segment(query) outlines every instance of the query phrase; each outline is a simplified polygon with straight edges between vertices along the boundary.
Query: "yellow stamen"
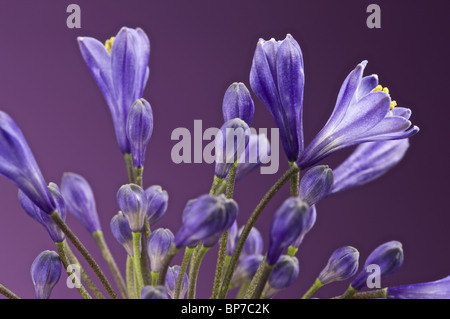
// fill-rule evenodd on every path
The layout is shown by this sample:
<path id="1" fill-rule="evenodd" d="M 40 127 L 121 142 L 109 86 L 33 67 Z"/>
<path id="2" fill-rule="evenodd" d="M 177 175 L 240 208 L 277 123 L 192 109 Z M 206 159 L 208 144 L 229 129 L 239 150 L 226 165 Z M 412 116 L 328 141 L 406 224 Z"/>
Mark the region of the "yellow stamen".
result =
<path id="1" fill-rule="evenodd" d="M 376 86 L 373 90 L 373 92 L 379 92 L 381 91 L 386 93 L 389 94 L 389 89 L 387 87 L 383 87 L 380 85 Z M 397 105 L 396 101 L 394 100 L 392 100 L 390 106 L 390 110 L 394 109 Z"/>
<path id="2" fill-rule="evenodd" d="M 397 105 L 396 101 L 394 99 L 391 103 L 390 108 L 390 110 L 394 109 Z"/>
<path id="3" fill-rule="evenodd" d="M 112 37 L 105 42 L 105 47 L 109 53 L 110 54 L 111 54 L 111 50 L 115 37 Z"/>

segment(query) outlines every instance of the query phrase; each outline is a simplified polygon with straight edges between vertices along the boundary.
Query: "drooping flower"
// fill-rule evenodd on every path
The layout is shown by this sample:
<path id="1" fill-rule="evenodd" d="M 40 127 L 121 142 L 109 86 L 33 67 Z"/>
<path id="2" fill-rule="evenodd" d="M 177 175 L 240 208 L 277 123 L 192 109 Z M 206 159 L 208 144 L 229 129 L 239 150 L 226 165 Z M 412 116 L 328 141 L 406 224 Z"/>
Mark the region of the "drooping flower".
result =
<path id="1" fill-rule="evenodd" d="M 333 170 L 334 176 L 334 183 L 330 194 L 334 194 L 353 187 L 363 185 L 376 179 L 381 176 L 397 164 L 404 156 L 409 146 L 409 139 L 402 139 L 400 140 L 390 140 L 386 141 L 370 142 L 359 145 L 351 155 L 341 164 L 337 168 Z"/>
<path id="2" fill-rule="evenodd" d="M 260 253 L 256 255 L 248 255 L 241 259 L 240 259 L 232 278 L 231 282 L 231 286 L 235 287 L 243 284 L 250 283 L 252 279 L 255 275 L 260 265 L 264 258 Z"/>
<path id="3" fill-rule="evenodd" d="M 250 126 L 253 120 L 254 110 L 254 103 L 252 99 L 249 91 L 244 83 L 239 82 L 235 82 L 229 86 L 225 93 L 223 101 L 223 111 L 224 123 L 235 118 L 239 118 L 245 122 Z"/>
<path id="4" fill-rule="evenodd" d="M 273 39 L 266 41 L 262 39 L 259 40 L 254 54 L 250 75 L 250 84 L 252 89 L 268 108 L 276 124 L 280 131 L 280 136 L 283 147 L 289 161 L 291 162 L 296 161 L 303 149 L 303 127 L 302 120 L 303 98 L 303 92 L 305 79 L 302 52 L 298 43 L 289 33 L 283 41 L 276 41 Z"/>
<path id="5" fill-rule="evenodd" d="M 73 173 L 64 173 L 61 184 L 61 191 L 66 203 L 68 209 L 83 225 L 88 231 L 91 234 L 101 230 L 101 228 L 94 196 L 92 189 L 86 179 L 80 175 Z"/>
<path id="6" fill-rule="evenodd" d="M 286 288 L 293 284 L 298 277 L 299 273 L 299 264 L 298 260 L 294 255 L 293 257 L 286 255 L 282 255 L 279 259 L 274 268 L 268 280 L 268 284 L 273 288 L 278 290 Z"/>
<path id="7" fill-rule="evenodd" d="M 215 175 L 220 178 L 225 178 L 228 174 L 231 168 L 236 161 L 240 159 L 241 156 L 244 152 L 249 142 L 250 132 L 249 126 L 241 119 L 235 118 L 224 123 L 216 135 L 215 140 Z"/>
<path id="8" fill-rule="evenodd" d="M 420 283 L 387 288 L 386 295 L 387 299 L 450 299 L 450 276 L 445 277 L 445 278 L 431 282 Z"/>
<path id="9" fill-rule="evenodd" d="M 132 232 L 127 219 L 122 212 L 120 212 L 114 216 L 111 221 L 110 224 L 111 231 L 115 239 L 124 247 L 126 251 L 129 256 L 134 256 L 133 249 L 133 239 Z"/>
<path id="10" fill-rule="evenodd" d="M 142 98 L 143 93 L 149 74 L 148 64 L 150 51 L 150 43 L 147 36 L 141 28 L 133 29 L 123 27 L 116 36 L 109 40 L 104 44 L 94 38 L 88 37 L 79 37 L 78 41 L 82 55 L 92 75 L 100 88 L 107 103 L 112 117 L 118 144 L 122 153 L 131 153 L 131 147 L 126 134 L 126 124 L 128 112 L 132 104 L 137 100 Z"/>
<path id="11" fill-rule="evenodd" d="M 4 112 L 0 111 L 0 174 L 11 181 L 36 205 L 47 214 L 52 214 L 57 208 L 35 159 L 20 129 L 11 117 Z"/>
<path id="12" fill-rule="evenodd" d="M 237 203 L 232 199 L 228 199 L 223 195 L 218 196 L 206 194 L 188 202 L 182 214 L 182 225 L 175 237 L 175 246 L 178 248 L 189 246 L 202 240 L 205 247 L 210 247 L 216 243 L 224 232 L 231 227 L 237 216 L 238 210 Z"/>
<path id="13" fill-rule="evenodd" d="M 160 185 L 151 186 L 144 191 L 148 201 L 147 215 L 150 225 L 154 224 L 164 215 L 167 210 L 168 204 L 168 195 L 167 191 L 163 190 Z"/>
<path id="14" fill-rule="evenodd" d="M 142 98 L 137 100 L 132 104 L 128 113 L 126 125 L 126 131 L 129 143 L 130 143 L 132 158 L 134 167 L 141 168 L 144 166 L 145 156 L 147 145 L 151 137 L 153 130 L 153 115 L 151 105 L 144 99 Z"/>
<path id="15" fill-rule="evenodd" d="M 389 90 L 381 88 L 378 84 L 378 76 L 372 75 L 363 77 L 363 72 L 368 62 L 363 60 L 347 77 L 340 90 L 334 110 L 328 121 L 322 129 L 305 149 L 296 164 L 303 169 L 311 166 L 334 152 L 350 146 L 373 141 L 402 139 L 410 137 L 420 130 L 416 125 L 412 127 L 409 118 L 412 110 L 401 107 L 396 107 L 396 102 L 391 100 Z"/>
<path id="16" fill-rule="evenodd" d="M 143 189 L 139 186 L 135 184 L 127 184 L 120 187 L 120 188 L 117 194 L 117 198 L 118 204 L 121 210 L 126 217 L 129 223 L 131 230 L 136 233 L 142 231 L 147 214 L 148 202 L 147 198 Z"/>
<path id="17" fill-rule="evenodd" d="M 169 268 L 166 276 L 165 285 L 167 292 L 172 299 L 176 298 L 175 297 L 176 284 L 179 274 L 180 268 L 179 264 L 175 266 Z M 185 272 L 183 275 L 183 279 L 180 292 L 179 299 L 183 299 L 188 289 L 189 281 L 188 276 Z"/>
<path id="18" fill-rule="evenodd" d="M 259 167 L 264 163 L 266 163 L 271 152 L 270 143 L 266 135 L 264 134 L 251 134 L 249 138 L 249 142 L 245 150 L 241 155 L 238 166 L 236 176 L 236 181 L 238 181 Z"/>
<path id="19" fill-rule="evenodd" d="M 140 299 L 169 299 L 169 297 L 165 286 L 144 286 L 141 291 L 141 294 Z"/>
<path id="20" fill-rule="evenodd" d="M 359 251 L 353 247 L 349 246 L 345 246 L 339 248 L 333 252 L 329 259 L 327 264 L 318 277 L 322 285 L 328 284 L 332 282 L 346 280 L 350 278 L 355 274 L 358 269 Z"/>
<path id="21" fill-rule="evenodd" d="M 169 252 L 171 248 L 174 241 L 174 236 L 172 232 L 168 229 L 159 228 L 151 233 L 148 239 L 147 246 L 147 252 L 150 260 L 151 270 L 155 273 L 159 273 L 161 269 L 164 259 Z"/>
<path id="22" fill-rule="evenodd" d="M 31 276 L 35 290 L 35 294 L 37 299 L 49 299 L 52 291 L 55 286 L 58 282 L 60 278 L 62 269 L 61 261 L 59 256 L 56 252 L 47 250 L 40 253 L 33 262 L 31 268 Z"/>
<path id="23" fill-rule="evenodd" d="M 314 205 L 323 198 L 329 194 L 332 187 L 334 178 L 333 176 L 333 172 L 328 166 L 324 165 L 320 165 L 312 168 L 306 172 L 304 176 L 301 179 L 299 185 L 299 194 L 298 196 L 310 206 Z"/>
<path id="24" fill-rule="evenodd" d="M 307 203 L 296 197 L 291 197 L 284 201 L 281 207 L 276 212 L 273 218 L 270 230 L 269 245 L 267 256 L 267 261 L 268 265 L 272 266 L 276 264 L 284 249 L 291 245 L 300 235 L 309 217 L 310 209 Z"/>

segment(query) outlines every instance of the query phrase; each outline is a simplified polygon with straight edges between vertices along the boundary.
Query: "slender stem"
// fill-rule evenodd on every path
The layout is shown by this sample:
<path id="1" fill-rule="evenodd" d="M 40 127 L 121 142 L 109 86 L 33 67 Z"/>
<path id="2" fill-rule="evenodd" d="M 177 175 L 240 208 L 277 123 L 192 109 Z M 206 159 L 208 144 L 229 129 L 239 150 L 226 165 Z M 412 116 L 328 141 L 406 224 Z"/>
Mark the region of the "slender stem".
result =
<path id="1" fill-rule="evenodd" d="M 194 249 L 192 248 L 186 247 L 180 268 L 178 277 L 177 278 L 174 299 L 179 299 L 184 278 L 184 275 L 186 272 L 190 258 Z"/>
<path id="2" fill-rule="evenodd" d="M 13 292 L 4 286 L 5 285 L 0 284 L 0 293 L 9 299 L 22 299 L 18 296 Z"/>
<path id="3" fill-rule="evenodd" d="M 144 284 L 146 285 L 150 285 L 152 281 L 152 277 L 151 275 L 149 262 L 147 249 L 147 245 L 148 239 L 151 233 L 150 226 L 148 219 L 149 218 L 145 218 L 144 226 L 144 230 L 141 242 L 142 251 L 141 258 L 141 267 L 143 276 Z"/>
<path id="4" fill-rule="evenodd" d="M 53 220 L 63 232 L 66 236 L 74 245 L 79 251 L 86 260 L 100 280 L 102 284 L 112 299 L 117 299 L 117 296 L 108 280 L 100 268 L 97 263 L 85 247 L 63 220 L 62 220 L 57 211 L 56 211 L 50 215 Z"/>
<path id="5" fill-rule="evenodd" d="M 81 279 L 76 277 L 76 275 L 69 271 L 70 262 L 68 258 L 64 248 L 65 244 L 64 245 L 65 240 L 62 242 L 57 242 L 55 243 L 58 251 L 58 253 L 69 278 L 72 278 L 72 282 L 75 286 L 81 295 L 84 299 L 92 299 L 92 298 L 81 283 Z"/>
<path id="6" fill-rule="evenodd" d="M 261 277 L 264 269 L 266 258 L 266 256 L 265 255 L 257 270 L 249 285 L 247 290 L 243 296 L 244 299 L 248 299 L 252 296 Z"/>
<path id="7" fill-rule="evenodd" d="M 80 267 L 81 277 L 82 281 L 84 281 L 89 290 L 90 290 L 97 299 L 105 299 L 104 295 L 103 294 L 89 276 L 85 271 L 81 265 L 68 244 L 66 240 L 63 241 L 64 247 L 64 249 L 67 255 L 68 259 L 72 264 L 76 264 Z"/>
<path id="8" fill-rule="evenodd" d="M 256 287 L 251 298 L 254 299 L 258 299 L 261 297 L 262 293 L 271 273 L 274 268 L 274 265 L 270 265 L 265 262 L 266 261 L 263 262 L 264 266 L 260 279 L 258 282 Z"/>
<path id="9" fill-rule="evenodd" d="M 343 295 L 340 296 L 340 299 L 349 299 L 353 297 L 353 296 L 359 291 L 355 289 L 351 286 L 353 285 L 349 285 L 349 286 L 346 291 L 345 291 Z"/>
<path id="10" fill-rule="evenodd" d="M 231 168 L 229 172 L 228 177 L 226 189 L 226 197 L 230 199 L 233 198 L 234 191 L 235 181 L 238 165 L 238 161 L 236 161 Z"/>
<path id="11" fill-rule="evenodd" d="M 198 274 L 201 264 L 202 261 L 205 255 L 209 250 L 211 248 L 207 247 L 203 247 L 203 246 L 199 249 L 198 254 L 194 255 L 191 266 L 189 274 L 189 283 L 188 290 L 187 299 L 195 299 Z"/>
<path id="12" fill-rule="evenodd" d="M 136 173 L 133 164 L 132 155 L 129 153 L 125 153 L 124 156 L 127 171 L 128 181 L 130 183 L 136 183 Z"/>
<path id="13" fill-rule="evenodd" d="M 220 240 L 220 245 L 218 255 L 215 275 L 212 294 L 211 299 L 217 299 L 219 292 L 220 292 L 221 282 L 223 276 L 224 264 L 226 252 L 228 237 L 228 229 L 222 236 Z"/>
<path id="14" fill-rule="evenodd" d="M 168 269 L 170 264 L 172 260 L 178 252 L 180 250 L 174 246 L 176 245 L 173 245 L 169 252 L 164 259 L 160 270 L 160 273 L 157 284 L 160 285 L 165 285 L 165 281 Z"/>
<path id="15" fill-rule="evenodd" d="M 136 184 L 142 187 L 143 187 L 143 173 L 144 167 L 134 167 L 134 171 L 136 172 Z"/>
<path id="16" fill-rule="evenodd" d="M 217 188 L 221 185 L 224 179 L 222 178 L 220 178 L 215 175 L 214 176 L 214 177 L 212 185 L 210 189 L 210 194 L 212 195 L 216 195 Z"/>
<path id="17" fill-rule="evenodd" d="M 323 286 L 322 282 L 321 282 L 318 277 L 313 284 L 308 290 L 302 297 L 301 299 L 310 299 L 315 292 L 320 288 Z"/>
<path id="18" fill-rule="evenodd" d="M 128 255 L 127 257 L 126 266 L 126 279 L 127 283 L 128 295 L 130 299 L 137 299 L 136 292 L 135 279 L 134 268 L 134 264 L 133 257 Z"/>
<path id="19" fill-rule="evenodd" d="M 352 296 L 351 299 L 371 299 L 386 298 L 387 296 L 387 288 L 382 288 L 384 289 L 379 289 L 371 291 L 357 293 Z"/>
<path id="20" fill-rule="evenodd" d="M 249 283 L 244 283 L 240 288 L 236 296 L 236 299 L 242 299 L 244 296 L 249 286 Z"/>
<path id="21" fill-rule="evenodd" d="M 227 182 L 224 178 L 219 184 L 216 189 L 215 191 L 216 195 L 218 195 L 223 193 L 226 191 L 227 183 Z"/>
<path id="22" fill-rule="evenodd" d="M 298 171 L 293 175 L 292 175 L 290 183 L 290 193 L 291 197 L 295 197 L 298 196 L 299 188 L 299 183 L 300 171 Z M 289 163 L 290 167 L 297 167 L 296 163 L 295 162 L 291 162 Z"/>
<path id="23" fill-rule="evenodd" d="M 158 281 L 159 276 L 159 272 L 151 272 L 151 285 L 156 286 Z"/>
<path id="24" fill-rule="evenodd" d="M 235 269 L 246 240 L 251 230 L 257 219 L 265 207 L 273 197 L 279 190 L 291 177 L 291 176 L 299 171 L 299 168 L 296 166 L 291 166 L 277 181 L 269 190 L 264 196 L 255 209 L 244 227 L 242 232 L 237 243 L 224 279 L 219 296 L 220 299 L 224 299 L 227 293 L 232 276 Z"/>
<path id="25" fill-rule="evenodd" d="M 141 265 L 140 244 L 141 233 L 139 232 L 134 232 L 132 233 L 133 239 L 133 257 L 135 269 L 135 274 L 137 281 L 137 290 L 139 291 L 144 287 L 144 283 L 142 273 Z"/>
<path id="26" fill-rule="evenodd" d="M 127 294 L 127 290 L 125 282 L 112 254 L 106 242 L 102 231 L 97 231 L 92 234 L 94 240 L 99 248 L 104 259 L 107 263 L 112 274 L 123 298 L 126 299 L 128 298 Z"/>

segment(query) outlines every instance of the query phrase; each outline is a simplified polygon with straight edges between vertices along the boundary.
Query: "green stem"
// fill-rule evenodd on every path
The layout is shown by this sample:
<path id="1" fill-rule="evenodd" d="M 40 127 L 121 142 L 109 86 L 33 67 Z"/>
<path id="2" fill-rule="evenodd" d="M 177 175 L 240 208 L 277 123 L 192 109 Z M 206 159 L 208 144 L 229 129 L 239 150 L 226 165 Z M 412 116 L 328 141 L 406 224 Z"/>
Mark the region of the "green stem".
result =
<path id="1" fill-rule="evenodd" d="M 261 276 L 251 297 L 253 299 L 259 299 L 261 296 L 265 286 L 274 267 L 274 265 L 270 265 L 265 261 L 263 261 L 263 268 Z"/>
<path id="2" fill-rule="evenodd" d="M 269 190 L 264 196 L 255 209 L 244 227 L 242 232 L 237 243 L 224 279 L 219 296 L 219 299 L 224 299 L 227 293 L 233 273 L 235 269 L 246 240 L 249 234 L 257 219 L 265 207 L 279 190 L 291 177 L 291 176 L 299 171 L 299 168 L 296 166 L 291 166 L 277 181 Z"/>
<path id="3" fill-rule="evenodd" d="M 240 288 L 236 296 L 236 299 L 243 299 L 244 296 L 249 286 L 249 283 L 244 283 Z"/>
<path id="4" fill-rule="evenodd" d="M 320 288 L 323 286 L 322 282 L 321 282 L 318 277 L 313 284 L 308 290 L 302 297 L 301 299 L 310 299 L 315 292 Z"/>
<path id="5" fill-rule="evenodd" d="M 340 299 L 349 299 L 353 297 L 353 296 L 359 291 L 355 289 L 351 286 L 353 285 L 349 285 L 349 286 L 346 291 L 345 291 L 343 295 L 340 296 Z"/>
<path id="6" fill-rule="evenodd" d="M 4 285 L 0 284 L 0 293 L 9 299 L 21 299 L 21 298 L 17 296 L 17 295 L 7 288 Z"/>
<path id="7" fill-rule="evenodd" d="M 136 175 L 133 163 L 132 156 L 130 153 L 125 153 L 124 156 L 126 166 L 128 181 L 130 183 L 136 183 Z"/>
<path id="8" fill-rule="evenodd" d="M 210 248 L 208 247 L 204 247 L 202 246 L 199 250 L 197 254 L 194 254 L 189 274 L 189 284 L 188 288 L 187 299 L 195 299 L 198 274 L 201 264 L 202 261 L 205 255 Z"/>
<path id="9" fill-rule="evenodd" d="M 223 275 L 224 264 L 226 252 L 228 237 L 228 229 L 222 236 L 220 240 L 220 243 L 218 255 L 215 275 L 212 294 L 211 299 L 217 299 L 218 295 L 220 291 L 220 286 Z"/>
<path id="10" fill-rule="evenodd" d="M 144 286 L 144 282 L 142 274 L 141 263 L 140 247 L 140 243 L 141 233 L 139 232 L 134 232 L 132 233 L 133 239 L 133 257 L 135 269 L 134 268 L 136 278 L 137 280 L 137 291 L 138 289 L 139 293 Z"/>
<path id="11" fill-rule="evenodd" d="M 127 256 L 126 267 L 126 279 L 127 283 L 128 295 L 130 299 L 137 299 L 136 292 L 135 278 L 134 269 L 134 264 L 133 257 L 131 256 Z"/>
<path id="12" fill-rule="evenodd" d="M 226 189 L 226 197 L 229 199 L 233 198 L 234 191 L 235 181 L 238 165 L 238 161 L 236 161 L 231 168 L 228 174 L 227 184 Z"/>
<path id="13" fill-rule="evenodd" d="M 85 271 L 81 265 L 68 244 L 66 240 L 63 241 L 64 247 L 64 249 L 67 255 L 68 259 L 71 264 L 76 264 L 80 267 L 81 277 L 82 281 L 84 281 L 89 290 L 90 290 L 97 299 L 105 299 L 104 295 L 103 294 L 92 280 Z"/>
<path id="14" fill-rule="evenodd" d="M 160 270 L 160 275 L 159 275 L 157 284 L 162 286 L 165 285 L 165 281 L 168 269 L 170 264 L 172 260 L 178 252 L 180 250 L 174 246 L 176 245 L 173 245 L 169 252 L 164 259 Z"/>
<path id="15" fill-rule="evenodd" d="M 252 296 L 261 277 L 264 269 L 266 258 L 266 256 L 265 255 L 257 270 L 251 281 L 248 286 L 248 287 L 244 295 L 243 294 L 243 299 L 248 299 Z"/>
<path id="16" fill-rule="evenodd" d="M 292 175 L 290 183 L 290 195 L 291 197 L 295 197 L 298 196 L 299 188 L 299 182 L 300 172 L 299 170 L 293 175 Z M 296 167 L 298 168 L 295 162 L 289 162 L 290 167 Z"/>
<path id="17" fill-rule="evenodd" d="M 141 241 L 142 252 L 141 257 L 141 267 L 143 276 L 144 284 L 147 285 L 151 285 L 152 279 L 149 262 L 147 249 L 147 245 L 148 239 L 151 233 L 150 226 L 148 219 L 149 218 L 145 218 L 143 235 Z"/>
<path id="18" fill-rule="evenodd" d="M 215 195 L 218 193 L 216 193 L 218 188 L 222 183 L 224 179 L 222 178 L 220 178 L 215 175 L 214 176 L 214 177 L 212 185 L 210 189 L 210 193 L 211 195 Z"/>
<path id="19" fill-rule="evenodd" d="M 291 257 L 293 257 L 297 254 L 298 250 L 299 249 L 293 246 L 289 246 L 288 248 L 287 255 Z"/>
<path id="20" fill-rule="evenodd" d="M 159 274 L 159 272 L 151 272 L 151 285 L 156 286 L 158 282 Z"/>
<path id="21" fill-rule="evenodd" d="M 176 286 L 175 290 L 174 299 L 179 299 L 184 278 L 184 275 L 186 272 L 190 258 L 194 249 L 192 248 L 186 247 L 180 268 L 179 274 L 176 282 Z"/>
<path id="22" fill-rule="evenodd" d="M 382 288 L 384 289 L 379 289 L 371 291 L 357 293 L 352 296 L 351 299 L 374 299 L 383 298 L 383 299 L 387 297 L 387 288 Z"/>
<path id="23" fill-rule="evenodd" d="M 117 299 L 117 296 L 108 280 L 94 259 L 89 252 L 81 242 L 67 225 L 61 218 L 57 211 L 53 212 L 50 216 L 52 219 L 63 232 L 66 236 L 74 245 L 81 254 L 86 260 L 95 273 L 98 277 L 108 293 L 112 299 Z"/>
<path id="24" fill-rule="evenodd" d="M 99 248 L 104 259 L 107 263 L 121 294 L 124 299 L 128 298 L 127 294 L 127 290 L 125 282 L 112 254 L 106 242 L 102 231 L 97 231 L 92 234 L 93 238 Z"/>
<path id="25" fill-rule="evenodd" d="M 68 258 L 64 248 L 65 244 L 64 243 L 65 241 L 61 242 L 57 242 L 55 243 L 62 263 L 66 271 L 69 278 L 73 277 L 72 282 L 75 286 L 81 295 L 84 299 L 92 299 L 92 298 L 81 283 L 81 279 L 77 277 L 68 270 L 69 268 L 70 262 Z M 79 282 L 76 281 L 78 280 Z"/>
<path id="26" fill-rule="evenodd" d="M 144 167 L 134 167 L 134 171 L 136 172 L 136 184 L 142 187 L 143 187 L 143 173 Z"/>

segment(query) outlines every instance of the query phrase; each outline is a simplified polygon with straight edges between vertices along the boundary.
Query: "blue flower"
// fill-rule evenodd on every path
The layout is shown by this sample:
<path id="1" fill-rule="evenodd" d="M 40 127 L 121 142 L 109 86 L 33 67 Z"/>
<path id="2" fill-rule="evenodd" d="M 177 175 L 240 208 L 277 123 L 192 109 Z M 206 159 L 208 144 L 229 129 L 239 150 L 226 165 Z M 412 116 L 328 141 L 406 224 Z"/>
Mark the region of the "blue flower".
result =
<path id="1" fill-rule="evenodd" d="M 126 251 L 129 256 L 134 256 L 133 249 L 133 239 L 132 232 L 127 219 L 122 212 L 117 213 L 112 219 L 110 223 L 110 228 L 113 235 L 116 240 L 124 247 Z"/>
<path id="2" fill-rule="evenodd" d="M 260 265 L 264 258 L 260 253 L 255 255 L 248 255 L 241 259 L 240 259 L 235 271 L 234 270 L 233 276 L 231 282 L 231 286 L 235 287 L 246 283 L 250 283 L 252 279 L 255 275 Z"/>
<path id="3" fill-rule="evenodd" d="M 169 229 L 165 229 L 159 228 L 151 233 L 148 239 L 147 246 L 147 251 L 150 261 L 151 268 L 152 272 L 159 273 L 164 259 L 169 252 L 171 248 L 174 241 L 174 235 Z"/>
<path id="4" fill-rule="evenodd" d="M 179 265 L 175 265 L 177 266 L 169 267 L 166 278 L 165 282 L 165 286 L 168 294 L 173 300 L 175 296 L 176 284 L 179 275 L 180 267 Z M 183 275 L 183 281 L 181 287 L 179 298 L 179 299 L 183 299 L 188 289 L 189 281 L 188 276 L 185 272 Z"/>
<path id="5" fill-rule="evenodd" d="M 436 281 L 414 284 L 400 286 L 387 288 L 386 294 L 388 299 L 450 299 L 450 275 L 444 278 Z"/>
<path id="6" fill-rule="evenodd" d="M 165 286 L 144 286 L 141 291 L 141 294 L 140 299 L 169 299 L 166 288 Z"/>
<path id="7" fill-rule="evenodd" d="M 312 168 L 307 171 L 300 181 L 299 186 L 299 197 L 309 205 L 312 206 L 325 197 L 329 194 L 333 185 L 334 175 L 333 177 L 333 172 L 328 166 L 324 165 L 320 165 Z"/>
<path id="8" fill-rule="evenodd" d="M 147 216 L 148 200 L 143 189 L 139 186 L 135 184 L 126 184 L 121 187 L 117 193 L 117 201 L 120 208 L 123 213 L 126 217 L 129 223 L 132 232 L 141 232 L 143 228 L 146 216 Z"/>
<path id="9" fill-rule="evenodd" d="M 150 225 L 154 224 L 164 215 L 167 210 L 168 204 L 168 195 L 167 191 L 163 190 L 160 185 L 153 185 L 146 189 L 145 192 L 148 202 L 147 215 Z"/>
<path id="10" fill-rule="evenodd" d="M 33 262 L 31 268 L 31 276 L 35 290 L 35 294 L 37 299 L 49 299 L 52 291 L 55 286 L 58 282 L 60 278 L 62 270 L 61 261 L 59 256 L 56 252 L 47 250 L 40 253 Z"/>
<path id="11" fill-rule="evenodd" d="M 126 124 L 128 112 L 132 104 L 137 100 L 142 98 L 143 93 L 149 74 L 148 64 L 150 51 L 150 43 L 147 36 L 141 28 L 133 29 L 123 27 L 116 36 L 107 41 L 105 45 L 93 38 L 89 37 L 79 37 L 78 40 L 82 55 L 91 73 L 98 85 L 108 105 L 112 117 L 118 144 L 122 153 L 131 153 L 131 147 L 126 134 Z"/>
<path id="12" fill-rule="evenodd" d="M 254 112 L 254 103 L 248 90 L 246 86 L 242 83 L 234 82 L 236 83 L 231 84 L 225 93 L 223 101 L 223 111 L 224 123 L 235 118 L 240 118 L 250 126 L 253 120 Z"/>
<path id="13" fill-rule="evenodd" d="M 263 164 L 267 163 L 271 150 L 269 141 L 265 134 L 251 134 L 249 138 L 248 144 L 245 150 L 240 157 L 236 174 L 236 181 L 238 181 L 259 167 Z"/>
<path id="14" fill-rule="evenodd" d="M 321 272 L 318 278 L 319 278 L 321 284 L 324 285 L 337 281 L 341 281 L 346 280 L 354 276 L 358 268 L 359 254 L 358 250 L 353 247 L 349 246 L 344 246 L 334 251 L 330 257 L 326 266 Z"/>

